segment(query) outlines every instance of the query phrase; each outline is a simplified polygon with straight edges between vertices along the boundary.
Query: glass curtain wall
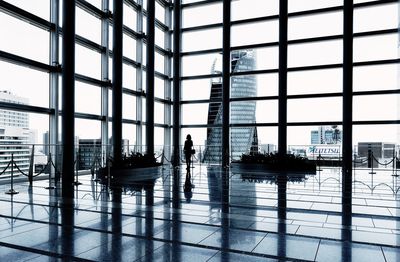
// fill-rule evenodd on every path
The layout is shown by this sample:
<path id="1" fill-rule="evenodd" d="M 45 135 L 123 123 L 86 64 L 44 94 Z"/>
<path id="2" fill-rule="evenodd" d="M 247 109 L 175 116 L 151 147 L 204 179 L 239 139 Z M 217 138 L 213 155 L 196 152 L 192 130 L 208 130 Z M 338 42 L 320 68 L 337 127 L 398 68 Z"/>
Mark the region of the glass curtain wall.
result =
<path id="1" fill-rule="evenodd" d="M 301 152 L 310 156 L 311 145 L 321 145 L 334 148 L 341 153 L 342 132 L 343 50 L 343 0 L 322 1 L 288 0 L 288 65 L 287 88 L 287 143 L 289 152 Z M 231 3 L 230 148 L 231 159 L 236 159 L 250 150 L 252 142 L 257 139 L 259 150 L 269 152 L 277 150 L 278 136 L 278 85 L 279 31 L 279 0 L 238 0 Z M 399 143 L 399 96 L 398 81 L 399 69 L 398 36 L 399 1 L 364 1 L 354 0 L 353 73 L 353 145 L 356 151 L 359 143 L 368 142 Z M 205 147 L 204 160 L 220 162 L 220 149 L 215 150 L 216 154 L 210 153 L 207 148 L 221 147 L 222 61 L 222 1 L 196 1 L 182 0 L 182 107 L 182 142 L 190 132 L 196 144 Z"/>
<path id="2" fill-rule="evenodd" d="M 321 1 L 307 1 L 289 0 L 288 43 L 288 146 L 330 143 L 340 145 L 342 114 L 342 88 L 343 0 Z M 17 112 L 27 112 L 29 117 L 29 129 L 37 133 L 28 141 L 33 144 L 56 143 L 60 132 L 58 125 L 60 103 L 61 29 L 62 0 L 26 1 L 9 0 L 0 2 L 0 12 L 2 40 L 0 44 L 0 66 L 3 72 L 1 109 L 11 116 L 18 116 Z M 231 2 L 231 73 L 230 114 L 231 158 L 235 159 L 246 151 L 256 131 L 260 151 L 276 151 L 278 131 L 278 71 L 279 1 L 239 0 Z M 399 143 L 399 104 L 398 1 L 365 1 L 355 0 L 354 5 L 353 96 L 353 144 L 356 149 L 359 143 L 372 142 Z M 222 127 L 219 114 L 221 101 L 220 88 L 222 81 L 222 1 L 204 1 L 182 0 L 181 98 L 182 120 L 182 141 L 190 132 L 196 145 L 206 146 L 210 137 L 217 141 Z M 80 139 L 100 140 L 107 145 L 111 136 L 110 119 L 111 114 L 112 48 L 112 0 L 76 0 L 76 136 Z M 125 0 L 124 4 L 123 55 L 123 131 L 124 145 L 135 146 L 138 151 L 145 144 L 146 61 L 146 0 Z M 171 14 L 171 1 L 157 0 L 156 4 L 155 107 L 155 139 L 156 151 L 171 143 Z M 319 132 L 336 133 L 335 139 L 325 138 L 313 141 L 313 136 Z M 209 146 L 220 147 L 218 143 Z"/>
<path id="3" fill-rule="evenodd" d="M 0 2 L 0 15 L 2 40 L 0 44 L 0 62 L 3 78 L 0 96 L 0 106 L 5 117 L 18 120 L 20 112 L 26 112 L 22 117 L 28 117 L 28 126 L 22 126 L 31 133 L 24 143 L 37 144 L 36 151 L 46 154 L 50 152 L 42 144 L 57 144 L 61 133 L 58 114 L 61 107 L 61 98 L 62 0 L 23 1 L 17 0 L 10 0 Z M 75 67 L 76 71 L 75 92 L 75 129 L 76 143 L 103 144 L 104 151 L 110 143 L 111 134 L 112 96 L 111 88 L 112 78 L 112 20 L 113 0 L 76 0 L 76 21 Z M 125 150 L 142 150 L 145 142 L 145 133 L 146 65 L 146 9 L 147 1 L 137 0 L 124 0 L 123 10 L 123 135 Z M 159 0 L 156 4 L 156 23 L 155 37 L 156 41 L 155 70 L 155 138 L 156 152 L 161 152 L 165 144 L 170 145 L 171 108 L 171 14 L 172 10 L 170 1 Z"/>

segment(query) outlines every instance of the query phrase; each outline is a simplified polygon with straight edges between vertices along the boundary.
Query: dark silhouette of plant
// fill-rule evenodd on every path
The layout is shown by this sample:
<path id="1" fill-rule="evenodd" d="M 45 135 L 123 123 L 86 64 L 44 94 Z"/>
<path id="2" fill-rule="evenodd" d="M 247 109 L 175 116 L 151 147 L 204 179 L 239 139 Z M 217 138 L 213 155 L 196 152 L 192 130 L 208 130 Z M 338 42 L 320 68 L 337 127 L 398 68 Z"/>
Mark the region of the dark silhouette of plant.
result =
<path id="1" fill-rule="evenodd" d="M 291 154 L 287 154 L 282 157 L 275 153 L 261 153 L 257 153 L 247 154 L 242 154 L 241 159 L 235 163 L 250 164 L 260 164 L 271 170 L 278 170 L 299 171 L 316 171 L 316 164 L 308 160 L 308 158 L 298 155 Z"/>
<path id="2" fill-rule="evenodd" d="M 159 166 L 162 164 L 158 162 L 157 162 L 155 157 L 153 156 L 155 155 L 144 154 L 144 155 L 138 152 L 135 152 L 131 151 L 129 155 L 123 155 L 121 162 L 120 162 L 117 167 L 116 164 L 111 160 L 112 166 L 115 168 L 137 168 L 152 167 Z"/>

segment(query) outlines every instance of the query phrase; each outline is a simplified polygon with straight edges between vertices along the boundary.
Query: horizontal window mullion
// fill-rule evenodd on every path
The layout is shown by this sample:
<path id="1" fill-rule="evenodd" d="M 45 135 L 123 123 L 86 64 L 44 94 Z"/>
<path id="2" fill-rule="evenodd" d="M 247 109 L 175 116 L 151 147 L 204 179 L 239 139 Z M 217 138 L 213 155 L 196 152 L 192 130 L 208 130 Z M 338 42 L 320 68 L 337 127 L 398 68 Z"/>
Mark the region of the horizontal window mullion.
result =
<path id="1" fill-rule="evenodd" d="M 105 81 L 103 81 L 90 77 L 80 74 L 75 74 L 75 77 L 76 81 L 101 87 L 105 86 L 109 86 L 110 84 L 109 82 Z"/>
<path id="2" fill-rule="evenodd" d="M 266 16 L 253 18 L 238 20 L 233 21 L 231 22 L 231 26 L 239 25 L 243 24 L 254 23 L 267 21 L 280 19 L 279 18 L 279 15 L 269 15 L 271 16 Z"/>
<path id="3" fill-rule="evenodd" d="M 75 118 L 91 120 L 97 120 L 101 121 L 105 119 L 105 116 L 97 115 L 93 114 L 83 113 L 75 112 L 74 116 Z M 62 111 L 59 111 L 61 115 L 62 115 Z"/>
<path id="4" fill-rule="evenodd" d="M 366 7 L 382 5 L 393 3 L 397 3 L 399 1 L 397 0 L 376 0 L 378 1 L 373 1 L 361 3 L 354 4 L 353 7 L 355 8 Z"/>
<path id="5" fill-rule="evenodd" d="M 157 97 L 153 98 L 155 99 L 155 102 L 157 102 L 161 103 L 165 105 L 171 105 L 174 103 L 170 100 L 164 99 Z"/>
<path id="6" fill-rule="evenodd" d="M 182 9 L 185 8 L 200 6 L 205 5 L 209 5 L 209 4 L 222 2 L 224 0 L 203 0 L 205 1 L 200 1 L 192 3 L 182 4 L 181 7 Z"/>
<path id="7" fill-rule="evenodd" d="M 188 76 L 180 77 L 181 82 L 183 80 L 202 79 L 207 78 L 222 77 L 222 74 L 208 74 L 206 75 L 202 75 Z"/>
<path id="8" fill-rule="evenodd" d="M 222 48 L 213 48 L 215 49 L 211 49 L 195 51 L 181 52 L 180 54 L 181 58 L 182 56 L 195 55 L 200 55 L 204 54 L 215 53 L 222 52 Z"/>
<path id="9" fill-rule="evenodd" d="M 231 98 L 230 101 L 231 102 L 251 101 L 260 101 L 277 100 L 278 98 L 278 96 L 260 96 L 256 97 L 239 97 Z"/>
<path id="10" fill-rule="evenodd" d="M 353 96 L 357 96 L 372 95 L 379 95 L 396 94 L 400 94 L 400 89 L 393 89 L 389 90 L 385 90 L 367 91 L 359 91 L 353 92 Z"/>
<path id="11" fill-rule="evenodd" d="M 317 121 L 313 122 L 289 122 L 288 121 L 287 126 L 320 126 L 337 125 L 342 125 L 342 121 Z"/>
<path id="12" fill-rule="evenodd" d="M 54 109 L 40 107 L 23 104 L 10 103 L 6 102 L 0 101 L 0 108 L 3 109 L 17 111 L 24 112 L 37 113 L 46 114 L 50 114 L 54 113 Z"/>
<path id="13" fill-rule="evenodd" d="M 234 72 L 230 73 L 230 76 L 250 75 L 259 74 L 265 74 L 278 73 L 279 71 L 279 69 L 275 68 L 277 69 L 268 69 L 256 70 L 248 71 Z"/>
<path id="14" fill-rule="evenodd" d="M 181 29 L 181 33 L 197 31 L 209 29 L 218 28 L 222 28 L 223 24 L 221 23 L 213 23 L 215 24 L 210 24 L 198 26 L 196 26 L 184 28 Z"/>
<path id="15" fill-rule="evenodd" d="M 215 124 L 211 125 L 205 124 L 190 124 L 186 125 L 181 125 L 180 128 L 222 128 L 222 124 Z"/>
<path id="16" fill-rule="evenodd" d="M 0 60 L 1 60 L 18 65 L 27 67 L 46 72 L 59 72 L 60 68 L 56 66 L 52 66 L 30 59 L 0 50 Z"/>
<path id="17" fill-rule="evenodd" d="M 234 123 L 236 124 L 231 124 L 228 126 L 233 127 L 277 127 L 278 125 L 278 123 Z"/>
<path id="18" fill-rule="evenodd" d="M 79 35 L 76 35 L 75 38 L 75 43 L 92 50 L 97 52 L 100 53 L 104 52 L 105 51 L 105 47 L 101 46 L 101 45 L 94 42 L 86 38 Z M 61 31 L 60 34 L 62 33 Z"/>
<path id="19" fill-rule="evenodd" d="M 400 120 L 362 120 L 360 121 L 353 121 L 353 125 L 374 125 L 391 124 L 400 124 Z"/>
<path id="20" fill-rule="evenodd" d="M 251 45 L 235 46 L 231 47 L 231 51 L 247 49 L 252 49 L 268 47 L 278 46 L 279 44 L 279 42 L 267 42 L 269 43 L 252 44 Z"/>
<path id="21" fill-rule="evenodd" d="M 388 59 L 384 60 L 379 60 L 369 61 L 357 62 L 353 63 L 353 67 L 362 66 L 378 65 L 391 64 L 395 64 L 400 63 L 400 59 Z"/>
<path id="22" fill-rule="evenodd" d="M 336 92 L 334 93 L 310 94 L 293 95 L 289 95 L 288 94 L 287 99 L 303 99 L 314 98 L 337 97 L 341 97 L 343 94 L 340 92 Z"/>
<path id="23" fill-rule="evenodd" d="M 122 123 L 125 124 L 136 124 L 134 125 L 139 124 L 140 124 L 140 121 L 127 119 L 122 119 Z"/>

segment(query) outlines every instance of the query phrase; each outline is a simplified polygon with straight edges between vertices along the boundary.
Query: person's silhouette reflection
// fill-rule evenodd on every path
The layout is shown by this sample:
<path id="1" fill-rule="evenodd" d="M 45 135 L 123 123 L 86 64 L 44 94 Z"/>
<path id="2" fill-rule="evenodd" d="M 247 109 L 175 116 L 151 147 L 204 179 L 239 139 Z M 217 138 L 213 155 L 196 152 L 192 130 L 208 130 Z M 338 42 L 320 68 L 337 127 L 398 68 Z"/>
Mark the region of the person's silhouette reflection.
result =
<path id="1" fill-rule="evenodd" d="M 193 183 L 192 185 L 191 179 L 191 175 L 189 169 L 187 173 L 186 172 L 186 177 L 184 185 L 184 193 L 186 200 L 188 203 L 190 202 L 193 195 L 192 189 L 195 187 Z"/>

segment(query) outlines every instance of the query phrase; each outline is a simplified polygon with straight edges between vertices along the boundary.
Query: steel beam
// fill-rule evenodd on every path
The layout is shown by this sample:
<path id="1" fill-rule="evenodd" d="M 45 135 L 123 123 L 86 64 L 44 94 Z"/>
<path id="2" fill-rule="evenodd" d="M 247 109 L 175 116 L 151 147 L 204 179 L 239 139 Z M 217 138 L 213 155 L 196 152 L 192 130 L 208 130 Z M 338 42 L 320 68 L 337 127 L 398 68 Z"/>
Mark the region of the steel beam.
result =
<path id="1" fill-rule="evenodd" d="M 112 106 L 113 110 L 112 115 L 112 128 L 113 154 L 114 162 L 117 166 L 121 162 L 122 158 L 122 89 L 122 69 L 123 47 L 123 2 L 119 0 L 114 0 L 113 5 L 113 59 L 112 64 L 113 68 L 112 89 Z"/>
<path id="2" fill-rule="evenodd" d="M 75 0 L 71 0 L 69 1 L 63 1 L 63 27 L 62 50 L 62 113 L 63 111 L 62 120 L 62 153 L 63 157 L 62 180 L 62 196 L 65 198 L 74 198 L 74 189 L 73 185 L 74 179 L 74 159 L 75 147 L 74 143 L 75 125 L 74 119 L 75 97 L 75 18 Z"/>

